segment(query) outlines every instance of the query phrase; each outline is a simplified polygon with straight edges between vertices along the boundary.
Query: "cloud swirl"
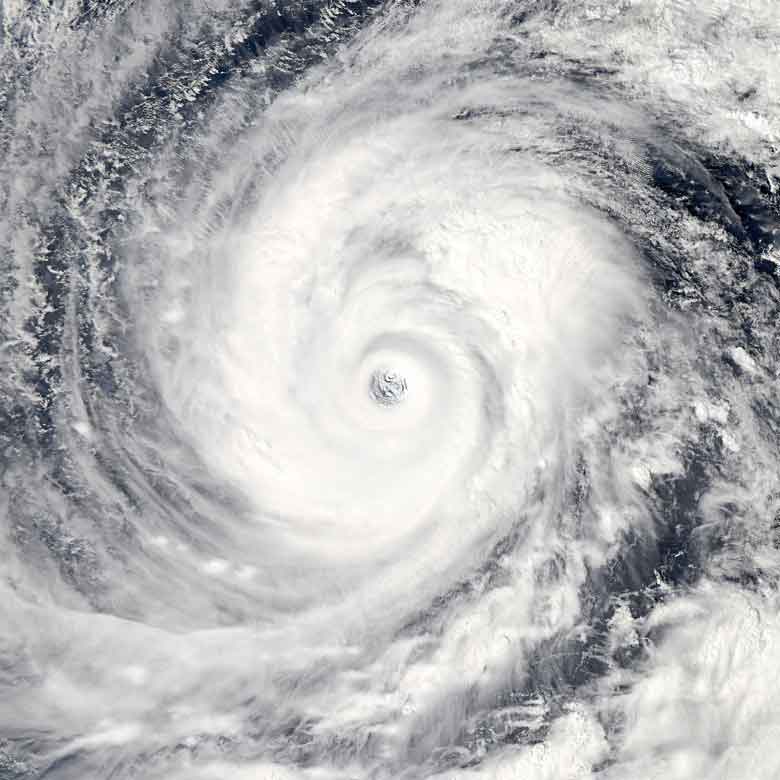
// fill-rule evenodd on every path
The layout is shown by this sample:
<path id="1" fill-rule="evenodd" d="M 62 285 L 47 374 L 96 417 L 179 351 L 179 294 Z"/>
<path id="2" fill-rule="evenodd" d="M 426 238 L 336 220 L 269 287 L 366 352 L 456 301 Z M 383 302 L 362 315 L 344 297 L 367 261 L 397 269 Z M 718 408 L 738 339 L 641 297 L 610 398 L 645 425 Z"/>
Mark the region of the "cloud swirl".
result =
<path id="1" fill-rule="evenodd" d="M 2 91 L 3 401 L 3 542 L 0 560 L 0 772 L 11 778 L 469 778 L 773 778 L 778 770 L 771 649 L 777 629 L 777 266 L 777 98 L 768 73 L 776 64 L 780 19 L 772 2 L 444 2 L 206 3 L 66 2 L 43 9 L 12 2 L 1 10 L 9 74 Z"/>

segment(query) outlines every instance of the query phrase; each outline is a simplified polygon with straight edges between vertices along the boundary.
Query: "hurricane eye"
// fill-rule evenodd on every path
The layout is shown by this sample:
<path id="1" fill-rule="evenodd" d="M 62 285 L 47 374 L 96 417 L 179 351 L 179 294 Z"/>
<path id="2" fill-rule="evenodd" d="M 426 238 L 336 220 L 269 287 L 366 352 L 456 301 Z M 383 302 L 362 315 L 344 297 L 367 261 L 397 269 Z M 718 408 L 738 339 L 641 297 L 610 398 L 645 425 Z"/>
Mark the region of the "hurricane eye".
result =
<path id="1" fill-rule="evenodd" d="M 369 387 L 369 393 L 372 399 L 378 404 L 382 406 L 394 406 L 402 402 L 407 394 L 408 388 L 406 380 L 403 376 L 393 371 L 385 370 L 378 370 L 372 374 Z"/>

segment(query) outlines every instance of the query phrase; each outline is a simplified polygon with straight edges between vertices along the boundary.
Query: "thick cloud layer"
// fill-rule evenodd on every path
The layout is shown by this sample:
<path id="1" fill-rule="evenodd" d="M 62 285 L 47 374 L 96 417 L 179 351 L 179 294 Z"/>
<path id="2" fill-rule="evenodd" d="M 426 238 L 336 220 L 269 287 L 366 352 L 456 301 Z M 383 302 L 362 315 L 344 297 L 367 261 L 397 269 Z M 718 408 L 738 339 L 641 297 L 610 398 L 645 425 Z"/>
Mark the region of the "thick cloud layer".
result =
<path id="1" fill-rule="evenodd" d="M 0 11 L 4 33 L 0 177 L 3 202 L 2 542 L 0 568 L 0 776 L 12 778 L 590 778 L 772 778 L 780 771 L 776 694 L 778 457 L 777 424 L 778 112 L 776 88 L 780 15 L 773 2 L 389 2 L 8 4 Z"/>

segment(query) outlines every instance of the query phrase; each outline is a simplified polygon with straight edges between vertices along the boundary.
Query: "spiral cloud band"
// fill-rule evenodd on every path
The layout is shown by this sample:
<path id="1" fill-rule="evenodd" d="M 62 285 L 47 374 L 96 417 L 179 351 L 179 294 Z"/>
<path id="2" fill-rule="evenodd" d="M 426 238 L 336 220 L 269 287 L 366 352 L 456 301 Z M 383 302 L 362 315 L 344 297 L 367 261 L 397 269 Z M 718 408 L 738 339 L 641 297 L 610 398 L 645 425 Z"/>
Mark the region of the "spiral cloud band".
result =
<path id="1" fill-rule="evenodd" d="M 0 778 L 282 780 L 369 778 L 775 778 L 780 770 L 777 661 L 780 487 L 778 480 L 779 136 L 780 13 L 771 0 L 378 2 L 64 1 L 0 5 L 5 47 L 0 122 L 2 149 L 2 535 L 0 576 Z"/>

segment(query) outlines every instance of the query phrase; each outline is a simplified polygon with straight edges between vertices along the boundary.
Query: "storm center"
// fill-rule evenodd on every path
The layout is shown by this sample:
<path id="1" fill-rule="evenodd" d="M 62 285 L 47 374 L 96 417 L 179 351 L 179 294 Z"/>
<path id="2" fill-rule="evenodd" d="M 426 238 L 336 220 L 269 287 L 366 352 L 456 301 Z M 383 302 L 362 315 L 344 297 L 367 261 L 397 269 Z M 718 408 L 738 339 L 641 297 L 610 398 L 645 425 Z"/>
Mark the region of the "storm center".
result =
<path id="1" fill-rule="evenodd" d="M 385 370 L 378 370 L 373 373 L 370 380 L 369 391 L 372 398 L 376 403 L 385 406 L 391 406 L 400 403 L 404 398 L 407 392 L 407 386 L 406 379 L 396 372 Z"/>

